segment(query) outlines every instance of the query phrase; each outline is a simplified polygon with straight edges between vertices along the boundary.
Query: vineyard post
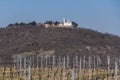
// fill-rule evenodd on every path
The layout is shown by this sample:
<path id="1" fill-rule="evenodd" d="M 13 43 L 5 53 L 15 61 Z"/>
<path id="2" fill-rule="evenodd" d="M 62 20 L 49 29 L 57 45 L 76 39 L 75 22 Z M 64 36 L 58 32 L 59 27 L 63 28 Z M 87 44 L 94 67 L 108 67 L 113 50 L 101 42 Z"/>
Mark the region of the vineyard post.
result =
<path id="1" fill-rule="evenodd" d="M 91 56 L 87 57 L 89 58 L 88 61 L 89 59 L 88 63 L 89 69 L 88 67 L 89 71 L 89 80 L 91 80 L 91 73 L 92 75 L 91 70 Z"/>
<path id="2" fill-rule="evenodd" d="M 74 70 L 75 68 L 75 62 L 74 64 L 75 61 L 73 56 L 73 63 L 72 61 L 73 67 Z"/>
<path id="3" fill-rule="evenodd" d="M 5 64 L 4 67 L 3 76 L 3 80 L 5 80 L 5 78 L 4 78 L 6 73 L 5 72 L 6 68 L 5 70 Z"/>
<path id="4" fill-rule="evenodd" d="M 32 68 L 35 69 L 34 58 L 35 56 L 33 54 L 32 59 Z"/>
<path id="5" fill-rule="evenodd" d="M 63 72 L 63 77 L 62 75 L 63 79 L 61 80 L 65 80 L 66 76 L 66 73 L 64 69 Z"/>
<path id="6" fill-rule="evenodd" d="M 83 78 L 84 80 L 85 68 L 85 60 L 86 56 L 84 54 L 83 59 L 83 67 L 82 65 L 83 69 L 82 67 L 84 73 L 83 74 Z"/>
<path id="7" fill-rule="evenodd" d="M 13 73 L 12 64 L 10 67 L 10 74 L 11 80 L 13 80 Z"/>
<path id="8" fill-rule="evenodd" d="M 54 69 L 55 65 L 55 56 L 53 54 L 52 59 L 52 71 Z"/>
<path id="9" fill-rule="evenodd" d="M 24 57 L 24 80 L 26 80 L 26 57 Z"/>
<path id="10" fill-rule="evenodd" d="M 96 69 L 96 56 L 94 54 L 93 56 L 94 60 L 93 58 L 94 62 L 93 60 L 94 69 L 94 73 Z"/>
<path id="11" fill-rule="evenodd" d="M 120 54 L 118 57 L 118 70 L 120 73 Z"/>
<path id="12" fill-rule="evenodd" d="M 107 80 L 111 80 L 109 79 L 110 73 L 110 57 L 111 56 L 107 55 Z"/>
<path id="13" fill-rule="evenodd" d="M 67 54 L 67 69 L 69 66 L 69 56 Z"/>
<path id="14" fill-rule="evenodd" d="M 80 57 L 79 69 L 79 80 L 81 80 L 82 70 L 81 66 L 82 67 L 81 61 L 82 62 Z"/>
<path id="15" fill-rule="evenodd" d="M 43 56 L 41 56 L 41 61 L 40 59 L 41 63 L 41 67 L 40 67 L 42 71 L 43 65 Z"/>
<path id="16" fill-rule="evenodd" d="M 93 62 L 94 68 L 93 69 L 95 74 L 97 75 L 96 72 L 96 57 L 97 56 L 93 55 Z M 94 79 L 96 80 L 96 76 L 97 77 L 96 75 Z"/>
<path id="17" fill-rule="evenodd" d="M 14 56 L 13 54 L 13 59 L 14 67 L 15 69 L 16 58 L 15 54 Z"/>
<path id="18" fill-rule="evenodd" d="M 75 61 L 75 67 L 78 68 L 78 56 L 76 54 Z"/>
<path id="19" fill-rule="evenodd" d="M 37 56 L 37 70 L 39 67 L 38 63 L 39 59 L 39 56 Z"/>
<path id="20" fill-rule="evenodd" d="M 119 62 L 115 61 L 115 80 L 118 80 L 118 75 L 117 77 L 118 71 L 117 73 L 118 69 L 118 63 Z"/>
<path id="21" fill-rule="evenodd" d="M 59 68 L 61 68 L 61 56 L 59 56 L 59 61 L 58 59 L 59 63 Z"/>
<path id="22" fill-rule="evenodd" d="M 16 67 L 18 74 L 17 72 L 17 76 L 18 80 L 19 80 L 20 74 L 20 68 L 19 70 L 20 66 L 19 68 L 20 63 L 19 59 L 19 55 L 17 55 L 16 58 Z"/>
<path id="23" fill-rule="evenodd" d="M 99 55 L 97 55 L 97 56 L 96 60 L 97 58 L 96 65 L 96 71 L 97 69 L 96 74 L 97 74 L 96 77 L 98 80 L 98 76 L 99 66 L 100 59 L 99 61 Z"/>
<path id="24" fill-rule="evenodd" d="M 73 70 L 72 68 L 71 73 L 71 80 L 75 80 L 74 68 Z"/>
<path id="25" fill-rule="evenodd" d="M 28 62 L 28 80 L 31 80 L 31 56 Z"/>
<path id="26" fill-rule="evenodd" d="M 19 69 L 20 67 L 19 73 L 20 71 L 20 80 L 21 80 L 22 76 L 22 56 L 20 54 L 19 58 L 20 62 L 20 66 Z"/>
<path id="27" fill-rule="evenodd" d="M 65 60 L 65 56 L 63 59 L 63 70 L 67 69 L 66 68 L 65 63 L 66 65 Z"/>
<path id="28" fill-rule="evenodd" d="M 48 66 L 48 56 L 46 54 L 45 59 L 45 63 L 47 69 Z"/>
<path id="29" fill-rule="evenodd" d="M 75 77 L 77 77 L 78 73 L 78 69 L 77 71 L 78 67 L 78 55 L 76 55 L 75 58 L 75 69 L 76 67 L 75 72 Z"/>

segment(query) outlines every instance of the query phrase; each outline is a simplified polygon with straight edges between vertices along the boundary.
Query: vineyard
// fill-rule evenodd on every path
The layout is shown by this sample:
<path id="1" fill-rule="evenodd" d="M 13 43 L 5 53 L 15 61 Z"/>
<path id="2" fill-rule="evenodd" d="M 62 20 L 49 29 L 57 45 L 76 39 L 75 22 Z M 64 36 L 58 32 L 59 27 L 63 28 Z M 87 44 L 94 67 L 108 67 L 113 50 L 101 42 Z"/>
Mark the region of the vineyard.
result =
<path id="1" fill-rule="evenodd" d="M 77 55 L 72 57 L 68 55 L 64 56 L 54 56 L 56 55 L 49 56 L 31 55 L 29 56 L 15 55 L 13 56 L 7 60 L 5 56 L 4 59 L 2 56 L 0 59 L 0 80 L 119 80 L 120 78 L 120 56 L 114 56 L 114 57 L 109 55 L 105 56 L 105 59 L 103 60 L 100 55 L 80 56 Z"/>

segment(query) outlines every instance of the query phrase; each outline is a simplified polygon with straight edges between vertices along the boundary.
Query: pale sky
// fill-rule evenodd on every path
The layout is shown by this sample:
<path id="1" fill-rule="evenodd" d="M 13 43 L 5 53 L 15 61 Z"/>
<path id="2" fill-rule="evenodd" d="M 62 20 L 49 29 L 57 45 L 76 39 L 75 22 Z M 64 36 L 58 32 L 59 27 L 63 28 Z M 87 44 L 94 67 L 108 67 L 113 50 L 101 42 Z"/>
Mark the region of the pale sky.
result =
<path id="1" fill-rule="evenodd" d="M 120 0 L 0 0 L 0 27 L 4 27 L 11 23 L 22 22 L 26 22 L 26 23 L 31 21 L 42 22 L 49 20 L 56 21 L 56 20 L 60 21 L 64 18 L 66 18 L 72 21 L 74 21 L 78 23 L 80 27 L 88 28 L 96 30 L 100 32 L 105 32 L 113 34 L 118 35 L 120 36 Z"/>

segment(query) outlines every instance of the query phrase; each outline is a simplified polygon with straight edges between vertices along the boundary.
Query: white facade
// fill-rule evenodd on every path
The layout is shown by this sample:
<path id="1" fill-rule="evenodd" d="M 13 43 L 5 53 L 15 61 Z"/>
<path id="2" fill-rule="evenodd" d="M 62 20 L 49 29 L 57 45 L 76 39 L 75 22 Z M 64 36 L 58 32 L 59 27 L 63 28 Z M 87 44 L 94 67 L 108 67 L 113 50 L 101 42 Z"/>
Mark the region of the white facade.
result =
<path id="1" fill-rule="evenodd" d="M 64 27 L 69 28 L 73 28 L 73 25 L 71 21 L 67 20 L 64 18 L 63 17 L 63 22 L 61 22 L 58 24 L 57 25 L 53 24 L 52 25 L 48 24 L 44 24 L 45 26 L 45 28 L 54 27 Z"/>
<path id="2" fill-rule="evenodd" d="M 64 17 L 63 19 L 63 26 L 72 26 L 72 22 L 70 22 L 70 21 L 65 19 Z"/>

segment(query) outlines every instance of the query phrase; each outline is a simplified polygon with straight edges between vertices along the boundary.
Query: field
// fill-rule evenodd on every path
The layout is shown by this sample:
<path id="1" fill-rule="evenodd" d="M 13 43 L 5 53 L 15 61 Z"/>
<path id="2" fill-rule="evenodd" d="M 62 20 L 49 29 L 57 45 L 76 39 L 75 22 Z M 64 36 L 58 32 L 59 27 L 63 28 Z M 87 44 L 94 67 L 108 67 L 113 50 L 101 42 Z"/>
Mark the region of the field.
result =
<path id="1" fill-rule="evenodd" d="M 3 62 L 2 58 L 1 57 L 0 66 L 0 80 L 119 80 L 120 78 L 119 58 L 120 57 L 114 57 L 114 61 L 112 60 L 111 62 L 111 56 L 106 56 L 106 61 L 103 62 L 99 55 L 83 56 L 77 56 L 71 57 L 67 55 L 68 56 L 54 56 L 56 55 L 50 56 L 41 56 L 37 55 L 25 56 L 17 55 L 13 57 L 8 61 L 7 60 Z"/>

